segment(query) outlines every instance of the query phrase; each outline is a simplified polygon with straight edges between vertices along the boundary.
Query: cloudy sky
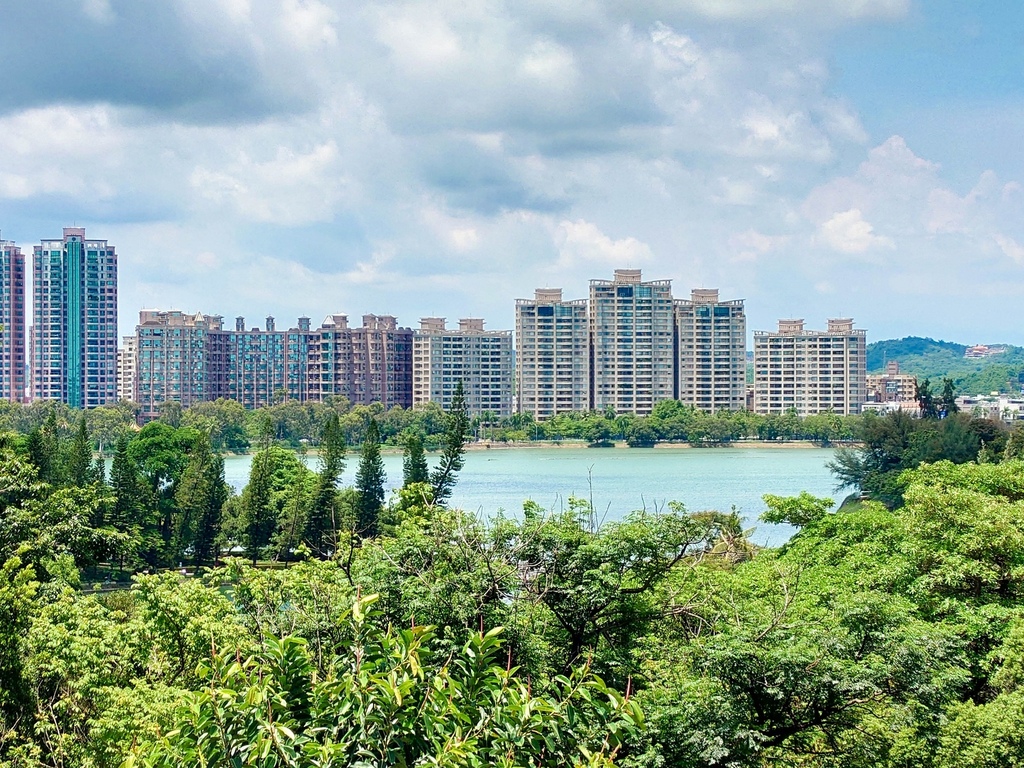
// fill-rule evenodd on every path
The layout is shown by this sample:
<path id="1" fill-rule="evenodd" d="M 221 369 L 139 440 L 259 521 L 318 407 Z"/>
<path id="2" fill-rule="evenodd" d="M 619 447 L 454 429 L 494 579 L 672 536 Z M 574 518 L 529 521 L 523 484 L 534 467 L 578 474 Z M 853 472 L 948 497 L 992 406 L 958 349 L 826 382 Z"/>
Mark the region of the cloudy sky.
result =
<path id="1" fill-rule="evenodd" d="M 424 315 L 485 317 L 489 327 L 511 327 L 514 301 L 541 286 L 563 287 L 568 298 L 585 297 L 589 278 L 609 277 L 615 267 L 642 268 L 648 278 L 671 278 L 678 296 L 695 287 L 719 287 L 724 298 L 745 298 L 750 328 L 772 328 L 778 317 L 803 317 L 816 328 L 829 316 L 850 315 L 875 339 L 920 334 L 964 342 L 1024 342 L 1024 78 L 1024 5 L 1014 0 L 968 3 L 955 0 L 448 0 L 357 3 L 340 0 L 3 0 L 0 14 L 0 234 L 27 247 L 73 223 L 116 245 L 120 259 L 120 327 L 130 333 L 141 307 L 245 315 L 251 326 L 273 313 L 281 326 L 306 313 L 317 323 L 330 312 L 395 314 L 408 326 Z"/>

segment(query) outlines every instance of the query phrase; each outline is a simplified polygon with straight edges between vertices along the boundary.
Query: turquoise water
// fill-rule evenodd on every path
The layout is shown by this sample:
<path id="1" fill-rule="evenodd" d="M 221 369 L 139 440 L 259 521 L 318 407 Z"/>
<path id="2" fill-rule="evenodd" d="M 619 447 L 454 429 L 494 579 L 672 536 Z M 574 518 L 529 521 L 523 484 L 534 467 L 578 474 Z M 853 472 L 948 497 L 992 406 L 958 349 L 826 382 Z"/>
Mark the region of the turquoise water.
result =
<path id="1" fill-rule="evenodd" d="M 761 499 L 762 494 L 795 495 L 801 491 L 836 498 L 835 481 L 824 464 L 834 455 L 832 449 L 751 447 L 699 449 L 683 448 L 630 449 L 518 448 L 469 451 L 451 504 L 486 517 L 501 509 L 511 514 L 520 510 L 524 500 L 531 499 L 547 509 L 563 509 L 571 495 L 592 499 L 599 520 L 615 521 L 634 509 L 662 510 L 669 501 L 680 501 L 691 511 L 714 509 L 726 511 L 735 506 L 757 529 L 752 539 L 759 544 L 778 545 L 792 535 L 792 528 L 755 523 L 765 507 Z M 251 456 L 226 456 L 225 478 L 239 492 L 248 478 Z M 389 490 L 402 482 L 401 455 L 385 455 L 384 460 Z M 350 456 L 341 482 L 353 484 L 359 456 Z M 315 469 L 316 457 L 308 457 L 308 464 Z"/>

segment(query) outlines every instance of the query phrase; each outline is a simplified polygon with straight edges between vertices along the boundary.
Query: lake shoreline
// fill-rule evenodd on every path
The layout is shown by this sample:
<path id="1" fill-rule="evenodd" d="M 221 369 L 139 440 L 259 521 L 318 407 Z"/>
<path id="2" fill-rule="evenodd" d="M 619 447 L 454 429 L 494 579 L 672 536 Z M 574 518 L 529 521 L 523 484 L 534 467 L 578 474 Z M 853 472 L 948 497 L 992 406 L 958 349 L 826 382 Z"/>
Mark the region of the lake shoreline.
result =
<path id="1" fill-rule="evenodd" d="M 516 442 L 494 441 L 478 441 L 467 443 L 465 447 L 466 452 L 517 450 L 584 450 L 596 452 L 626 450 L 642 453 L 646 451 L 683 450 L 705 451 L 710 450 L 739 449 L 800 450 L 833 449 L 844 447 L 856 447 L 856 443 L 847 442 L 824 445 L 808 440 L 766 441 L 748 439 L 723 443 L 694 444 L 687 441 L 661 441 L 651 446 L 631 447 L 624 441 L 614 441 L 608 445 L 592 447 L 584 441 L 522 441 Z M 385 455 L 400 455 L 405 451 L 401 446 L 381 445 L 381 453 Z M 292 449 L 304 455 L 316 456 L 318 452 L 315 448 L 304 451 Z M 227 451 L 223 456 L 252 456 L 253 452 L 232 453 Z M 359 455 L 360 451 L 357 446 L 346 451 L 349 456 Z M 441 449 L 426 449 L 427 455 L 438 455 Z"/>

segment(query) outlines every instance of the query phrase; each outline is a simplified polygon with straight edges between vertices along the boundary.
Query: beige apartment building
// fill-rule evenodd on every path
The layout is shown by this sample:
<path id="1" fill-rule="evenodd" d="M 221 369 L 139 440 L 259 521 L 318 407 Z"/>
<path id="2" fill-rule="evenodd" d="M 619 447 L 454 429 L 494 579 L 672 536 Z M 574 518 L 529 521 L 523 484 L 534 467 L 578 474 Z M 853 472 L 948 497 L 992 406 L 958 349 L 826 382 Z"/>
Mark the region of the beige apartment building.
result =
<path id="1" fill-rule="evenodd" d="M 561 289 L 536 289 L 534 299 L 517 299 L 516 304 L 516 410 L 520 413 L 531 413 L 539 421 L 560 413 L 585 411 L 589 406 L 589 329 L 586 299 L 563 301 Z"/>
<path id="2" fill-rule="evenodd" d="M 117 351 L 117 399 L 135 402 L 135 393 L 138 341 L 136 336 L 123 336 L 122 345 Z"/>
<path id="3" fill-rule="evenodd" d="M 866 380 L 866 401 L 878 403 L 904 403 L 915 402 L 917 397 L 917 377 L 912 375 L 901 373 L 898 361 L 887 361 L 885 374 L 867 375 Z"/>
<path id="4" fill-rule="evenodd" d="M 708 413 L 743 410 L 746 406 L 746 321 L 743 300 L 720 301 L 718 289 L 693 289 L 689 300 L 679 299 L 675 302 L 676 329 L 678 344 L 678 400 Z"/>
<path id="5" fill-rule="evenodd" d="M 413 333 L 413 406 L 434 402 L 448 411 L 458 383 L 462 382 L 467 409 L 472 417 L 486 413 L 498 418 L 509 417 L 512 412 L 512 385 L 514 373 L 511 331 L 486 331 L 483 319 L 469 318 L 460 320 L 458 329 L 447 329 L 445 318 L 421 318 L 421 328 Z"/>
<path id="6" fill-rule="evenodd" d="M 675 397 L 674 309 L 670 280 L 643 282 L 641 270 L 616 269 L 613 280 L 590 280 L 590 346 L 591 352 L 590 407 L 599 410 L 611 407 L 618 413 L 648 415 L 656 402 Z"/>
<path id="7" fill-rule="evenodd" d="M 841 415 L 858 414 L 866 398 L 866 331 L 853 328 L 853 319 L 828 319 L 827 331 L 806 330 L 802 319 L 780 320 L 776 332 L 754 331 L 754 412 L 761 414 L 784 413 L 792 409 L 802 417 L 828 411 Z"/>

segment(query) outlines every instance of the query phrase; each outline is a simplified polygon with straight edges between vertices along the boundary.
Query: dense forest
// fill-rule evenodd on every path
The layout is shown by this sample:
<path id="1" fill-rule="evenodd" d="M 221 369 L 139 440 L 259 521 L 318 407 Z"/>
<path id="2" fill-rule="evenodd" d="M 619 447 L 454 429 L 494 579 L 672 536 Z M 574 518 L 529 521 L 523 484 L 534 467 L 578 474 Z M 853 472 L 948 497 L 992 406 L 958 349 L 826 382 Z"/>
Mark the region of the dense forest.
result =
<path id="1" fill-rule="evenodd" d="M 404 486 L 384 499 L 378 422 L 368 421 L 354 473 L 345 468 L 344 431 L 337 411 L 327 414 L 317 438 L 315 471 L 276 441 L 270 424 L 257 434 L 249 484 L 232 496 L 208 431 L 158 421 L 116 440 L 110 476 L 94 458 L 85 420 L 63 428 L 54 411 L 27 435 L 7 433 L 0 440 L 0 754 L 1 766 L 485 766 L 1005 766 L 1024 758 L 1024 434 L 960 413 L 944 418 L 868 417 L 860 422 L 859 443 L 837 453 L 834 470 L 858 496 L 836 510 L 829 499 L 766 497 L 765 522 L 792 524 L 798 532 L 780 549 L 759 549 L 736 513 L 670 507 L 664 514 L 637 512 L 598 527 L 587 501 L 574 498 L 565 512 L 550 513 L 528 502 L 519 515 L 481 519 L 448 507 L 472 424 L 461 407 L 440 415 L 439 454 L 429 458 L 418 434 L 405 435 Z"/>

